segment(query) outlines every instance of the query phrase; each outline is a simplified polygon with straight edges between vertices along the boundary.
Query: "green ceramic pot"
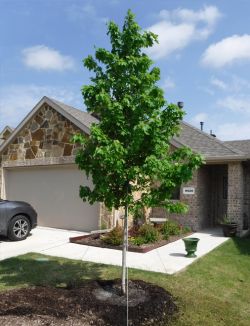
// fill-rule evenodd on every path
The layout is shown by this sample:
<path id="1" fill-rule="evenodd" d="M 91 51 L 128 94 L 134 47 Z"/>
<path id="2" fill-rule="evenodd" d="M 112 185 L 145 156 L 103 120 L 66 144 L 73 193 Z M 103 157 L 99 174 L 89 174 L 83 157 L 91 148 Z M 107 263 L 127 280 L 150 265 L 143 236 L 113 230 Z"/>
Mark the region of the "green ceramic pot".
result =
<path id="1" fill-rule="evenodd" d="M 184 238 L 183 240 L 185 245 L 185 249 L 187 253 L 186 257 L 192 258 L 197 257 L 195 254 L 195 253 L 197 249 L 197 244 L 200 239 L 198 238 Z"/>

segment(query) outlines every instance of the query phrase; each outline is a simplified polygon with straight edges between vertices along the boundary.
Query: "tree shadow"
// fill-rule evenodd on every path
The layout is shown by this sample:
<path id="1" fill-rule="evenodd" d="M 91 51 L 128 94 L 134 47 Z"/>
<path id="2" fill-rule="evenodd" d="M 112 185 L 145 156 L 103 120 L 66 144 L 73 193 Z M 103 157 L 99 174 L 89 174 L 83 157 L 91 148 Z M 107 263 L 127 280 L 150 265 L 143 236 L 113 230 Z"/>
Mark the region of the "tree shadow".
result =
<path id="1" fill-rule="evenodd" d="M 249 236 L 245 238 L 240 238 L 236 237 L 232 238 L 233 241 L 240 254 L 245 255 L 250 255 L 250 238 Z"/>
<path id="2" fill-rule="evenodd" d="M 58 287 L 75 286 L 82 283 L 87 280 L 94 279 L 99 280 L 107 271 L 107 267 L 104 265 L 87 262 L 66 260 L 61 258 L 57 258 L 50 256 L 45 256 L 33 253 L 29 254 L 7 259 L 0 262 L 0 290 L 9 287 L 34 286 L 54 286 Z"/>

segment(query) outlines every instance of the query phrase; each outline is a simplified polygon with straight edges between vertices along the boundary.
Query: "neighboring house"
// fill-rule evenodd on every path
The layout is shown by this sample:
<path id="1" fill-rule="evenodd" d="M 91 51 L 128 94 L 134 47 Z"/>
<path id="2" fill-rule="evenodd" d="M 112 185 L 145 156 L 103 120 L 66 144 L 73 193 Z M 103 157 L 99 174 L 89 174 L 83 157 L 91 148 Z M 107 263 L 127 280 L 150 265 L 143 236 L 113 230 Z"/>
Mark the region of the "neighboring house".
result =
<path id="1" fill-rule="evenodd" d="M 2 131 L 1 133 L 0 131 L 0 146 L 1 146 L 3 142 L 9 138 L 13 130 L 13 129 L 8 126 L 6 126 Z"/>
<path id="2" fill-rule="evenodd" d="M 40 101 L 0 147 L 0 160 L 1 168 L 0 173 L 1 197 L 13 200 L 22 200 L 30 202 L 38 211 L 39 225 L 53 227 L 87 231 L 114 225 L 117 214 L 114 210 L 110 212 L 100 203 L 90 205 L 79 198 L 78 186 L 84 182 L 91 183 L 82 172 L 77 169 L 74 159 L 78 147 L 70 141 L 73 134 L 80 132 L 89 135 L 90 125 L 99 121 L 89 114 L 44 96 Z M 170 215 L 184 225 L 188 225 L 197 230 L 207 227 L 216 226 L 225 214 L 239 222 L 239 233 L 248 228 L 250 212 L 250 165 L 247 160 L 250 156 L 250 152 L 239 145 L 229 142 L 222 142 L 184 122 L 182 122 L 180 136 L 173 139 L 172 145 L 176 147 L 187 145 L 204 156 L 205 164 L 194 175 L 191 181 L 181 187 L 176 199 L 180 199 L 188 204 L 190 208 L 188 214 Z M 152 208 L 151 215 L 155 217 L 163 217 L 168 216 L 164 209 L 158 208 Z"/>

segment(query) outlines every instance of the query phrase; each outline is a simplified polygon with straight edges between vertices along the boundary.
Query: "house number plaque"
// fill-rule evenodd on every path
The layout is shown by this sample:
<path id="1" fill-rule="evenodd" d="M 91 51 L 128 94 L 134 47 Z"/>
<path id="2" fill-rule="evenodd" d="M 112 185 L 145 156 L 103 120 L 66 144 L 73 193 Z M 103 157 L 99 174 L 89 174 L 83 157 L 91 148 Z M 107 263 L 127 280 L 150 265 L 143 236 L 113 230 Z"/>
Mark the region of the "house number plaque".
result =
<path id="1" fill-rule="evenodd" d="M 195 194 L 195 188 L 193 187 L 183 187 L 183 194 L 186 195 L 191 195 Z"/>

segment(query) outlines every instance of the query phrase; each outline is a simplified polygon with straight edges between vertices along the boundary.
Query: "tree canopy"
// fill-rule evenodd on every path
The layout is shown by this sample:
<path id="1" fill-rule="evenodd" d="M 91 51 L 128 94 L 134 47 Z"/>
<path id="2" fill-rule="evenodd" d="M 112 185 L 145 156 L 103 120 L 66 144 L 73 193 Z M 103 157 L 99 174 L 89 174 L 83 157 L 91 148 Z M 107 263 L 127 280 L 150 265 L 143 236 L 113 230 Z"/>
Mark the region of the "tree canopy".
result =
<path id="1" fill-rule="evenodd" d="M 147 207 L 162 206 L 172 212 L 179 212 L 185 209 L 185 205 L 171 200 L 172 191 L 182 183 L 188 181 L 192 176 L 193 171 L 200 166 L 203 160 L 188 147 L 174 148 L 170 144 L 172 139 L 180 131 L 180 124 L 185 112 L 175 104 L 168 103 L 165 99 L 163 90 L 157 85 L 160 78 L 160 69 L 154 66 L 152 61 L 147 55 L 145 49 L 152 46 L 157 40 L 157 36 L 149 31 L 142 31 L 136 22 L 132 11 L 128 11 L 123 27 L 120 29 L 118 25 L 113 22 L 109 22 L 107 34 L 110 38 L 111 49 L 97 48 L 94 56 L 89 56 L 83 60 L 84 66 L 92 72 L 91 83 L 81 88 L 87 111 L 99 119 L 99 124 L 92 124 L 89 138 L 82 135 L 74 135 L 74 142 L 80 141 L 83 145 L 76 155 L 76 163 L 93 181 L 93 188 L 84 185 L 80 186 L 80 195 L 83 200 L 93 203 L 97 201 L 104 202 L 108 208 L 126 206 L 131 207 Z M 138 192 L 142 195 L 135 200 L 134 192 Z"/>

